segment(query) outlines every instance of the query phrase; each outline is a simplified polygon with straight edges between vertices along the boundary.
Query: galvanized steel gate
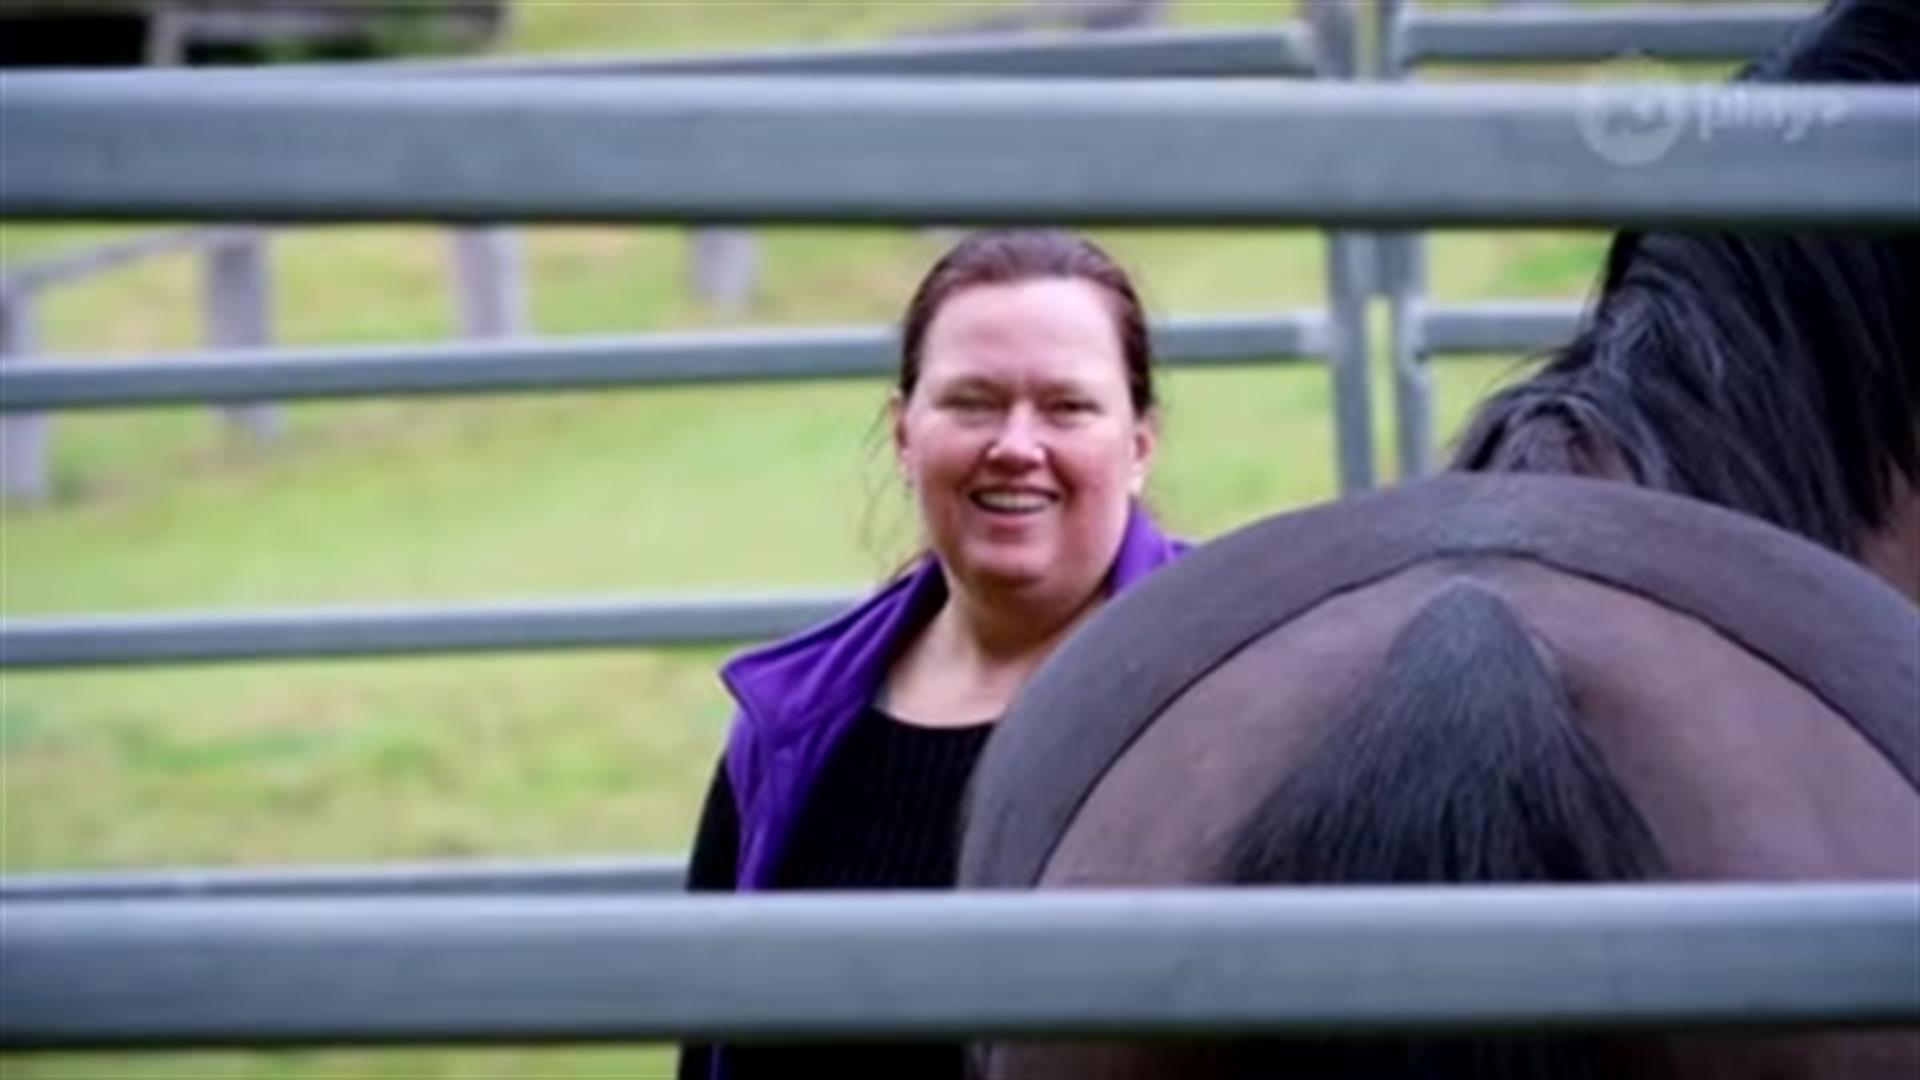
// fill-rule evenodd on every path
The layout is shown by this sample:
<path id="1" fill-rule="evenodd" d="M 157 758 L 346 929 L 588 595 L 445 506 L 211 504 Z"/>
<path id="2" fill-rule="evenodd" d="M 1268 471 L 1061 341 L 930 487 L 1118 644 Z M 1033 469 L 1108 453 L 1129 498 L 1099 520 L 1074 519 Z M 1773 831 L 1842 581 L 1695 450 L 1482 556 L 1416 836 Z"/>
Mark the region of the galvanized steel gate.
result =
<path id="1" fill-rule="evenodd" d="M 1562 304 L 1425 305 L 1419 227 L 1686 225 L 1914 228 L 1920 221 L 1920 105 L 1911 89 L 1688 88 L 1692 108 L 1731 107 L 1736 93 L 1837 117 L 1790 143 L 1762 124 L 1676 138 L 1649 158 L 1609 145 L 1591 88 L 1405 84 L 1421 62 L 1741 56 L 1774 39 L 1804 8 L 1431 11 L 1385 4 L 1367 70 L 1353 8 L 1328 2 L 1306 24 L 1252 32 L 1152 32 L 635 61 L 490 62 L 303 71 L 6 75 L 0 99 L 0 214 L 18 219 L 135 217 L 197 221 L 1065 223 L 1311 225 L 1329 229 L 1327 312 L 1168 321 L 1154 327 L 1159 350 L 1174 364 L 1323 359 L 1334 383 L 1343 492 L 1373 484 L 1366 384 L 1368 296 L 1388 301 L 1403 475 L 1430 469 L 1426 359 L 1451 353 L 1544 348 L 1563 338 L 1579 312 Z M 417 865 L 316 870 L 15 875 L 0 879 L 0 1047 L 285 1045 L 769 1036 L 1131 1034 L 1721 1024 L 1876 1024 L 1920 1022 L 1920 890 L 1904 885 L 1152 892 L 1085 895 L 678 897 L 674 859 Z M 380 395 L 436 395 L 881 374 L 891 362 L 887 330 L 859 328 L 424 347 L 276 350 L 79 365 L 36 360 L 0 367 L 0 411 Z M 829 614 L 852 596 L 831 594 L 440 608 L 11 619 L 0 625 L 0 668 L 53 667 L 744 640 L 782 633 Z"/>

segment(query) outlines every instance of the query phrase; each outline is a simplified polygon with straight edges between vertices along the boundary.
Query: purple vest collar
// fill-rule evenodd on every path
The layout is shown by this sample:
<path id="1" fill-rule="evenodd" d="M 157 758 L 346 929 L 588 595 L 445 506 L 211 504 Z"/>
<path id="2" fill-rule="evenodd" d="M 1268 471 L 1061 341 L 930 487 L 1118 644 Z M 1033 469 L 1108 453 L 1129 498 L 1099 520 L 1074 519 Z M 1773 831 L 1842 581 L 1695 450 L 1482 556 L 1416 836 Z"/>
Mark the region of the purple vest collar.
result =
<path id="1" fill-rule="evenodd" d="M 880 686 L 895 652 L 910 631 L 932 617 L 946 597 L 945 579 L 931 555 L 849 611 L 810 630 L 742 654 L 721 667 L 720 677 L 740 706 L 726 752 L 726 766 L 739 805 L 741 829 L 737 889 L 764 889 L 807 791 L 832 746 Z M 1138 503 L 1134 504 L 1107 585 L 1112 593 L 1126 588 L 1188 549 L 1189 543 L 1162 535 Z"/>

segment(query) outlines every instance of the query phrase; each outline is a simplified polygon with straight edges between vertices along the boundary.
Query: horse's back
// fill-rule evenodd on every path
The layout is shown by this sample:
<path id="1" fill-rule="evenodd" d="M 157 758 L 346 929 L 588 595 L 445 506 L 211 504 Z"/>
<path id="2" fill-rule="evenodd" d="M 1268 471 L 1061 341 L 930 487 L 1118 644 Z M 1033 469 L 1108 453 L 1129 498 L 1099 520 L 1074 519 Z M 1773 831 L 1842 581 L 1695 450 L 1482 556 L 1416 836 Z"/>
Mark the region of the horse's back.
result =
<path id="1" fill-rule="evenodd" d="M 1136 769 L 1139 793 L 1173 782 L 1217 819 L 1233 817 L 1232 792 L 1261 788 L 1283 774 L 1330 714 L 1377 679 L 1392 641 L 1434 598 L 1461 581 L 1473 582 L 1512 603 L 1576 697 L 1593 708 L 1593 735 L 1607 744 L 1609 763 L 1639 776 L 1629 752 L 1642 737 L 1671 745 L 1670 761 L 1694 763 L 1687 775 L 1792 772 L 1817 780 L 1842 759 L 1873 788 L 1913 796 L 1920 777 L 1920 611 L 1854 564 L 1791 534 L 1698 502 L 1612 483 L 1563 477 L 1454 475 L 1265 519 L 1203 546 L 1109 604 L 1038 673 L 997 733 L 977 773 L 962 874 L 980 885 L 1037 885 L 1068 846 L 1067 827 L 1088 809 L 1133 805 L 1116 789 Z M 1138 832 L 1115 831 L 1124 863 L 1143 868 L 1152 857 Z"/>
<path id="2" fill-rule="evenodd" d="M 964 886 L 1054 887 L 1332 880 L 1522 879 L 1839 880 L 1920 879 L 1920 612 L 1857 565 L 1788 533 L 1705 504 L 1613 483 L 1562 477 L 1451 476 L 1267 519 L 1203 546 L 1110 604 L 1043 667 L 997 732 L 975 778 L 960 879 Z M 1081 1047 L 1068 1059 L 1046 1051 L 995 1054 L 995 1076 L 1068 1068 L 1131 1076 L 1202 1072 L 1210 1050 L 1165 1047 L 1154 1055 Z M 1781 1076 L 1830 1073 L 1841 1052 L 1855 1074 L 1920 1063 L 1913 1043 L 1777 1043 L 1767 1055 L 1776 1065 L 1804 1052 L 1820 1065 Z M 1523 823 L 1492 857 L 1445 831 L 1477 813 L 1476 837 L 1504 816 Z M 1555 827 L 1542 826 L 1534 807 L 1559 803 L 1575 808 Z M 1542 856 L 1525 865 L 1500 861 L 1535 838 Z M 1588 864 L 1557 854 L 1584 828 Z M 1564 713 L 1560 743 L 1532 738 Z M 1500 807 L 1496 788 L 1535 802 Z M 1644 826 L 1643 853 L 1624 835 Z"/>

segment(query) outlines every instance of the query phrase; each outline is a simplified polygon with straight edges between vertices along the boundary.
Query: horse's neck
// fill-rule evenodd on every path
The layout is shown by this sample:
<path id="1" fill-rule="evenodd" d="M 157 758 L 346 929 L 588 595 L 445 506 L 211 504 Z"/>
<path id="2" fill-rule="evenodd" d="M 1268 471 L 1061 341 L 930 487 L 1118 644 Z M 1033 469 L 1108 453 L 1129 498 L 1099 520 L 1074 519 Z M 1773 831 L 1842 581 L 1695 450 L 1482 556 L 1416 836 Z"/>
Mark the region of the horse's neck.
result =
<path id="1" fill-rule="evenodd" d="M 1662 488 L 1657 477 L 1637 477 L 1620 448 L 1591 428 L 1568 423 L 1566 416 L 1543 410 L 1520 421 L 1528 430 L 1509 429 L 1508 440 L 1489 455 L 1484 467 L 1492 471 L 1559 472 Z M 1855 553 L 1859 562 L 1916 604 L 1920 604 L 1920 490 L 1903 478 L 1896 478 L 1885 525 L 1859 538 Z"/>

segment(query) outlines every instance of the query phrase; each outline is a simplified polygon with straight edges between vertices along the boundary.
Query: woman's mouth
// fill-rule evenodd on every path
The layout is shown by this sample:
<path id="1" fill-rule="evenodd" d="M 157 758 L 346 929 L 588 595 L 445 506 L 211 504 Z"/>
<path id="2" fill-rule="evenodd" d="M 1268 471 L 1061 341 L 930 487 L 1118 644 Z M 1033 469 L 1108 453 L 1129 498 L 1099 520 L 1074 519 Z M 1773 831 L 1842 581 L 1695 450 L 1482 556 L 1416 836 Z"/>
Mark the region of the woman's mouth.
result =
<path id="1" fill-rule="evenodd" d="M 969 492 L 969 501 L 978 508 L 994 514 L 1021 515 L 1040 513 L 1054 505 L 1059 497 L 1054 493 L 1032 489 L 988 488 Z"/>

